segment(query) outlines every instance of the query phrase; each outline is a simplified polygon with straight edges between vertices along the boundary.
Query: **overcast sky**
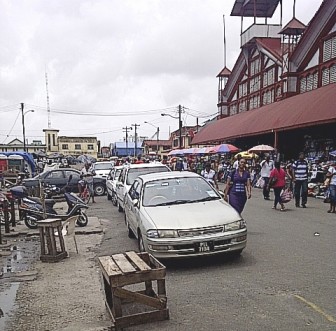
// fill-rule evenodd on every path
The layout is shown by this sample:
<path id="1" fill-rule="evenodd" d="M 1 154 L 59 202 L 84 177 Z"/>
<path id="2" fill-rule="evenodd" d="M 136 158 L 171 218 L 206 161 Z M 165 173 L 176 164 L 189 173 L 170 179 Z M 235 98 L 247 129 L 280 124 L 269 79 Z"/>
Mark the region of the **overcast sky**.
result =
<path id="1" fill-rule="evenodd" d="M 25 103 L 25 110 L 34 109 L 34 113 L 26 113 L 25 118 L 26 136 L 30 142 L 34 139 L 44 142 L 43 129 L 48 127 L 47 102 L 45 74 L 47 70 L 51 116 L 51 127 L 60 130 L 59 134 L 69 136 L 97 136 L 104 145 L 123 139 L 123 127 L 139 124 L 138 135 L 151 137 L 159 126 L 161 139 L 167 139 L 169 132 L 178 129 L 178 120 L 168 117 L 161 117 L 161 112 L 177 116 L 177 108 L 179 104 L 187 108 L 182 116 L 184 125 L 195 125 L 198 115 L 200 124 L 217 112 L 217 75 L 223 67 L 223 13 L 226 21 L 227 65 L 231 70 L 239 54 L 240 18 L 229 16 L 235 0 L 0 0 L 0 143 L 7 143 L 16 137 L 22 140 L 22 129 L 20 103 Z M 296 17 L 307 25 L 323 0 L 296 0 Z M 283 25 L 292 18 L 293 0 L 283 0 Z M 280 16 L 277 10 L 271 23 L 279 23 Z M 246 19 L 244 28 L 249 25 Z M 149 121 L 153 126 L 143 123 Z"/>

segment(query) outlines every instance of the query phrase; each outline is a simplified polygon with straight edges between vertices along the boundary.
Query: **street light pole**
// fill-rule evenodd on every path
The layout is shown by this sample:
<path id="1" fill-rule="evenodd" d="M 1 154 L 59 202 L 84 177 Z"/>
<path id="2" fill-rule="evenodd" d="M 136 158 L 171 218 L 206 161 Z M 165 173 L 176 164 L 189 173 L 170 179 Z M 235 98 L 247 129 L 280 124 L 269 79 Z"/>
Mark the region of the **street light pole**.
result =
<path id="1" fill-rule="evenodd" d="M 25 131 L 25 127 L 24 116 L 29 112 L 34 112 L 34 110 L 29 110 L 25 112 L 24 111 L 24 103 L 21 103 L 21 108 L 22 122 L 23 138 L 23 151 L 26 152 L 26 142 Z"/>
<path id="2" fill-rule="evenodd" d="M 180 104 L 178 107 L 178 117 L 176 117 L 166 113 L 162 113 L 161 116 L 168 116 L 179 120 L 179 149 L 183 148 L 182 147 L 182 121 L 181 119 L 182 107 Z"/>
<path id="3" fill-rule="evenodd" d="M 159 147 L 159 127 L 157 127 L 151 123 L 150 123 L 146 121 L 143 122 L 157 128 L 156 135 L 157 139 L 156 154 L 158 157 Z"/>

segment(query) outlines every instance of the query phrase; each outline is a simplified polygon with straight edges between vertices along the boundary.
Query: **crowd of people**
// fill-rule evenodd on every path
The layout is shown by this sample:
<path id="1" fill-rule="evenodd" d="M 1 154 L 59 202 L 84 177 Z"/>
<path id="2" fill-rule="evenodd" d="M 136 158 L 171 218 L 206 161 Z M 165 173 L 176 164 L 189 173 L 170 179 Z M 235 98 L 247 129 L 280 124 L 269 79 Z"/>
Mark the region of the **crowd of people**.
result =
<path id="1" fill-rule="evenodd" d="M 306 208 L 308 197 L 308 181 L 316 179 L 317 171 L 321 169 L 320 161 L 308 162 L 303 153 L 300 153 L 297 160 L 293 160 L 286 162 L 281 162 L 277 161 L 275 155 L 273 158 L 268 154 L 260 161 L 254 159 L 250 160 L 246 160 L 238 155 L 237 159 L 220 159 L 203 157 L 197 158 L 175 158 L 170 164 L 172 170 L 179 171 L 194 171 L 202 176 L 211 183 L 214 187 L 218 188 L 218 182 L 225 182 L 225 186 L 224 199 L 228 201 L 240 214 L 243 211 L 246 201 L 251 198 L 251 187 L 258 187 L 262 189 L 262 195 L 265 200 L 270 200 L 270 191 L 273 190 L 274 196 L 274 202 L 272 208 L 276 210 L 279 206 L 281 211 L 285 210 L 285 203 L 289 201 L 293 195 L 296 208 Z M 336 161 L 329 161 L 326 170 L 320 181 L 325 181 L 326 190 L 330 206 L 328 213 L 336 213 Z"/>

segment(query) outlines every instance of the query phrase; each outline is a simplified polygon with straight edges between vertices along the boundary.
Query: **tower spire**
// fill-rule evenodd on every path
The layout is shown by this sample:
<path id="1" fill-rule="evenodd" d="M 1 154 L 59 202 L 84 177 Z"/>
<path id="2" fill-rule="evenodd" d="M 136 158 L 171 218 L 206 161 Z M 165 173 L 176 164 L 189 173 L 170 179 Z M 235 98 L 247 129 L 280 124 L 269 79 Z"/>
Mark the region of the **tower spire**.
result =
<path id="1" fill-rule="evenodd" d="M 47 102 L 48 121 L 48 129 L 52 128 L 51 127 L 51 115 L 49 99 L 48 82 L 47 70 L 45 68 L 45 74 L 46 86 Z"/>
<path id="2" fill-rule="evenodd" d="M 226 66 L 226 37 L 225 22 L 225 15 L 223 15 L 223 29 L 224 37 L 223 41 L 224 45 L 224 69 Z"/>

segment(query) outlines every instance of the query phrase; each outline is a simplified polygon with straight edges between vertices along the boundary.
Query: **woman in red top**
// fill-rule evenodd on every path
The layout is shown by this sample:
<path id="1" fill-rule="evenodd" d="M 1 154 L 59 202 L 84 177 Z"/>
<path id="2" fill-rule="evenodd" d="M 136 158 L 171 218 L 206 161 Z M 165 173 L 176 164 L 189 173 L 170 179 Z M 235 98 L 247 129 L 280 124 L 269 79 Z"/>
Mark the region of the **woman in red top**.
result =
<path id="1" fill-rule="evenodd" d="M 280 166 L 280 162 L 275 162 L 275 168 L 271 171 L 270 176 L 270 182 L 272 182 L 272 178 L 276 178 L 276 183 L 272 186 L 274 191 L 274 196 L 275 196 L 273 209 L 277 209 L 277 206 L 278 202 L 281 206 L 281 209 L 279 210 L 284 211 L 285 209 L 284 204 L 282 203 L 280 195 L 282 190 L 285 186 L 286 173 Z"/>

